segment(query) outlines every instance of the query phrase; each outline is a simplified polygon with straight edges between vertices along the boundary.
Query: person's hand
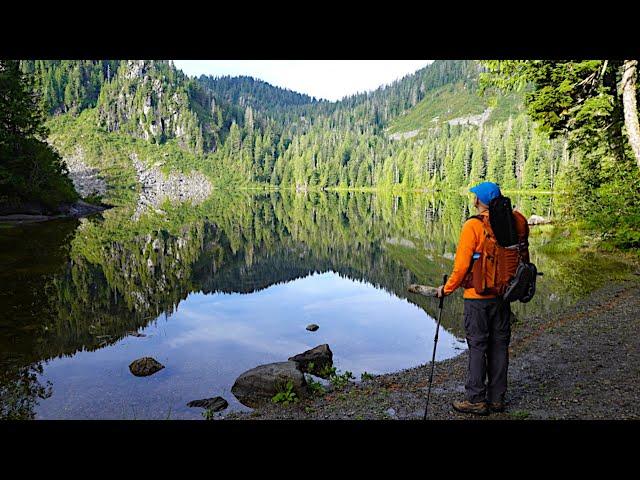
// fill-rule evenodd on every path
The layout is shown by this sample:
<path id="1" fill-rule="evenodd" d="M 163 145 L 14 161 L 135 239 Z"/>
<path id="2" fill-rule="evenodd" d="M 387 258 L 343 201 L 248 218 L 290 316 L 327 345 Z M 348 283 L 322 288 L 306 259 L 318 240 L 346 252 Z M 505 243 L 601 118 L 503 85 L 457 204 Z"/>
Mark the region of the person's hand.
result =
<path id="1" fill-rule="evenodd" d="M 436 297 L 438 298 L 442 298 L 444 295 L 444 285 L 440 286 L 439 286 L 436 291 Z"/>

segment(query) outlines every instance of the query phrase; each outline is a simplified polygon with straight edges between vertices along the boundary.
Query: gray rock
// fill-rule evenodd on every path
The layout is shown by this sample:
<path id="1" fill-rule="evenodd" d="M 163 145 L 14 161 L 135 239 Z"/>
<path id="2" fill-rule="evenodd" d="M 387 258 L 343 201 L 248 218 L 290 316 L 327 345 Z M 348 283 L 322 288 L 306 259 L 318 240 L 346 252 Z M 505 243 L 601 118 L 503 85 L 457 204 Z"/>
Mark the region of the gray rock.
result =
<path id="1" fill-rule="evenodd" d="M 396 412 L 395 409 L 391 408 L 390 408 L 385 411 L 385 413 L 390 417 L 394 417 L 396 416 Z"/>
<path id="2" fill-rule="evenodd" d="M 550 220 L 544 218 L 544 217 L 537 215 L 531 215 L 532 216 L 528 219 L 528 223 L 529 225 L 533 225 L 546 224 L 551 223 Z"/>
<path id="3" fill-rule="evenodd" d="M 187 404 L 188 407 L 198 407 L 210 410 L 215 412 L 223 410 L 228 407 L 228 402 L 223 398 L 218 396 L 212 398 L 196 400 L 192 401 Z"/>
<path id="4" fill-rule="evenodd" d="M 81 200 L 79 200 L 74 203 L 68 206 L 64 206 L 62 209 L 64 214 L 73 217 L 81 217 L 89 215 L 105 210 L 106 208 L 102 206 L 90 204 Z"/>
<path id="5" fill-rule="evenodd" d="M 75 190 L 79 193 L 81 197 L 86 197 L 92 195 L 104 195 L 107 190 L 107 185 L 104 179 L 100 177 L 100 173 L 98 169 L 89 166 L 84 162 L 85 157 L 83 148 L 78 145 L 75 150 L 75 152 L 64 157 L 65 162 L 69 173 L 68 174 L 74 186 Z"/>
<path id="6" fill-rule="evenodd" d="M 129 366 L 131 373 L 136 376 L 149 376 L 166 367 L 151 357 L 143 357 L 132 362 Z"/>
<path id="7" fill-rule="evenodd" d="M 482 126 L 487 120 L 491 114 L 492 108 L 488 107 L 480 114 L 472 115 L 472 114 L 465 116 L 455 118 L 448 121 L 449 125 L 471 125 Z"/>
<path id="8" fill-rule="evenodd" d="M 148 165 L 140 161 L 136 153 L 131 153 L 130 158 L 136 171 L 141 188 L 137 206 L 132 219 L 136 220 L 148 210 L 160 212 L 159 208 L 166 199 L 172 202 L 180 202 L 189 201 L 195 205 L 202 203 L 211 193 L 213 186 L 204 174 L 194 171 L 187 174 L 176 172 L 166 175 L 160 169 L 161 163 Z"/>
<path id="9" fill-rule="evenodd" d="M 262 403 L 270 401 L 274 395 L 285 388 L 288 381 L 291 381 L 293 385 L 293 390 L 300 399 L 307 394 L 307 384 L 303 373 L 298 367 L 298 363 L 291 361 L 279 362 L 258 366 L 241 374 L 236 380 L 231 389 L 231 391 L 242 404 L 254 408 L 258 406 Z"/>
<path id="10" fill-rule="evenodd" d="M 327 344 L 322 344 L 295 356 L 289 358 L 290 361 L 296 362 L 300 370 L 304 372 L 310 373 L 325 378 L 318 373 L 327 366 L 333 366 L 333 356 L 332 352 Z M 309 364 L 313 362 L 313 371 L 310 371 Z"/>
<path id="11" fill-rule="evenodd" d="M 319 328 L 319 326 L 315 324 L 309 324 L 306 328 L 306 330 L 311 331 L 313 332 L 318 330 Z"/>

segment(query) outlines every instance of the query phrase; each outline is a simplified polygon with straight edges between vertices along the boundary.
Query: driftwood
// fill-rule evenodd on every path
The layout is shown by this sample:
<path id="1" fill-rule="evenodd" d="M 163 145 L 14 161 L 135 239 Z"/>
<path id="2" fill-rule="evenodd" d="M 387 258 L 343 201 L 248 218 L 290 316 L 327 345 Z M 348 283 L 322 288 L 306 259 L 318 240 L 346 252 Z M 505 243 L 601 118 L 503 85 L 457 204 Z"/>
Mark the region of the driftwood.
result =
<path id="1" fill-rule="evenodd" d="M 437 287 L 432 287 L 423 285 L 415 284 L 411 284 L 408 288 L 408 292 L 419 294 L 428 297 L 436 297 Z"/>

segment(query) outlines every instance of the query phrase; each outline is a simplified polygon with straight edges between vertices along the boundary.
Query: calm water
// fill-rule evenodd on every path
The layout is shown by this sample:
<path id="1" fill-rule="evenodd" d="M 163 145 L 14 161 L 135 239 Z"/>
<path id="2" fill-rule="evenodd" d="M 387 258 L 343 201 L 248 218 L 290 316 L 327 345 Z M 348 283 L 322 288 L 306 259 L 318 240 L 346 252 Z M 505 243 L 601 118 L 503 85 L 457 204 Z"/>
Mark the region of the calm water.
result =
<path id="1" fill-rule="evenodd" d="M 261 364 L 279 361 L 323 343 L 330 344 L 337 369 L 352 372 L 359 380 L 361 372 L 384 373 L 424 364 L 431 358 L 437 301 L 406 293 L 409 283 L 437 284 L 444 273 L 449 273 L 459 229 L 470 210 L 465 197 L 436 198 L 418 194 L 400 196 L 347 193 L 218 194 L 197 206 L 167 205 L 134 221 L 135 206 L 123 205 L 88 219 L 19 226 L 0 226 L 0 417 L 45 418 L 201 418 L 201 409 L 185 407 L 190 400 L 220 395 L 229 401 L 230 410 L 247 410 L 229 391 L 240 373 Z M 535 249 L 545 241 L 544 234 L 533 233 L 532 255 L 545 274 L 532 303 L 513 305 L 517 317 L 555 310 L 598 285 L 604 271 L 625 269 L 607 259 L 541 255 Z M 453 357 L 464 350 L 460 294 L 447 300 L 437 359 Z M 129 373 L 128 364 L 143 356 L 152 356 L 167 367 L 150 377 L 138 378 Z M 525 213 L 547 215 L 553 210 L 551 197 L 513 199 Z M 313 334 L 304 328 L 314 322 L 321 328 Z"/>

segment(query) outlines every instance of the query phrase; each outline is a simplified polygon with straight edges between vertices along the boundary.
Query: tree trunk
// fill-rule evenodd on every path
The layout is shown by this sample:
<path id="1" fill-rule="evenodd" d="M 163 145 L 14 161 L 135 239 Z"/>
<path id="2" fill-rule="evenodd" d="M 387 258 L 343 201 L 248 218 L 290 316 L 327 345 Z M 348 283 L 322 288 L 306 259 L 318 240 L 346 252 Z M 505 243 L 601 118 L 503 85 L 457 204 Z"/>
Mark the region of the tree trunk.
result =
<path id="1" fill-rule="evenodd" d="M 623 62 L 619 60 L 611 60 L 606 63 L 606 67 L 603 71 L 603 85 L 608 88 L 610 94 L 614 96 L 615 100 L 613 104 L 612 119 L 612 123 L 611 128 L 607 129 L 607 139 L 617 160 L 621 162 L 625 159 L 625 152 L 624 148 L 625 144 L 623 134 L 624 115 L 622 103 L 619 101 L 618 84 L 618 73 L 620 70 Z"/>
<path id="2" fill-rule="evenodd" d="M 626 127 L 628 139 L 634 153 L 638 167 L 640 168 L 640 127 L 638 117 L 637 103 L 636 94 L 637 60 L 625 60 L 623 67 L 622 83 L 621 81 L 623 100 L 625 125 Z"/>

